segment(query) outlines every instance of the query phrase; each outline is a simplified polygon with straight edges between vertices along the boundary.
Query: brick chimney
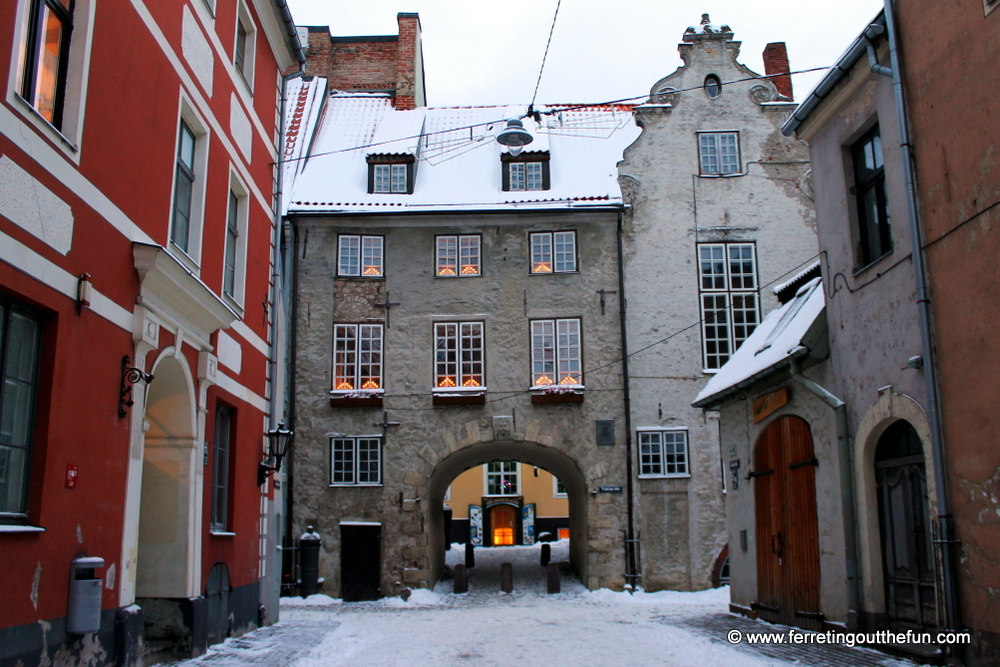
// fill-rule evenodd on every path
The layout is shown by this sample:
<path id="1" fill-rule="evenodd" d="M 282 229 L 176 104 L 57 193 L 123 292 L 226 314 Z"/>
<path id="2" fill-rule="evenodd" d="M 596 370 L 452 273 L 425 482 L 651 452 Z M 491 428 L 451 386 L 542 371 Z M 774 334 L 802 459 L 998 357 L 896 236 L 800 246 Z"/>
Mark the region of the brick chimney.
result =
<path id="1" fill-rule="evenodd" d="M 332 50 L 331 35 L 329 27 L 317 26 L 311 26 L 304 28 L 308 33 L 308 41 L 303 44 L 307 54 L 304 75 L 309 76 L 329 77 L 332 64 Z"/>
<path id="2" fill-rule="evenodd" d="M 786 44 L 781 42 L 767 44 L 762 54 L 764 63 L 765 73 L 775 85 L 782 101 L 793 101 L 792 84 L 790 74 L 790 67 L 787 54 Z"/>
<path id="3" fill-rule="evenodd" d="M 409 110 L 426 104 L 424 89 L 420 20 L 418 13 L 398 13 L 397 18 L 399 34 L 398 41 L 395 107 L 400 110 Z"/>

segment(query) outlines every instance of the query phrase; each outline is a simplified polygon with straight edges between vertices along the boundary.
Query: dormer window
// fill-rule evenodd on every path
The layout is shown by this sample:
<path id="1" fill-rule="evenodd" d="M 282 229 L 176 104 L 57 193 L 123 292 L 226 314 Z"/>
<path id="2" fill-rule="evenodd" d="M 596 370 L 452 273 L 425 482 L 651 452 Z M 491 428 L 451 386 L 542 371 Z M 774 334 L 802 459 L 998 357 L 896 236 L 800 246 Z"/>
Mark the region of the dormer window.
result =
<path id="1" fill-rule="evenodd" d="M 549 166 L 549 152 L 531 152 L 529 153 L 521 153 L 515 157 L 507 153 L 501 156 L 503 171 L 503 191 L 537 191 L 550 189 Z"/>
<path id="2" fill-rule="evenodd" d="M 412 194 L 413 188 L 415 159 L 411 155 L 369 155 L 367 159 L 369 167 L 368 182 L 368 192 L 375 194 Z"/>

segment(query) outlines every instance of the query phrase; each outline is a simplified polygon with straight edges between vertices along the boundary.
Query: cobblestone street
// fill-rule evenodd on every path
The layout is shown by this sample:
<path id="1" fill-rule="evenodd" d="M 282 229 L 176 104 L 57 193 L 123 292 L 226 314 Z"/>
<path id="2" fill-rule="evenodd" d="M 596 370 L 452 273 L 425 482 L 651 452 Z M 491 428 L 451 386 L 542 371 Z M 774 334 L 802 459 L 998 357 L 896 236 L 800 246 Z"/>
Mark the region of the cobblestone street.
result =
<path id="1" fill-rule="evenodd" d="M 314 606 L 298 600 L 282 608 L 282 622 L 218 645 L 196 660 L 173 663 L 174 667 L 259 665 L 309 667 L 333 665 L 407 665 L 460 665 L 559 664 L 569 666 L 623 662 L 632 665 L 779 665 L 905 667 L 914 664 L 867 649 L 842 646 L 796 645 L 729 645 L 725 633 L 732 629 L 750 632 L 785 630 L 726 613 L 728 590 L 695 593 L 624 594 L 601 591 L 590 593 L 570 573 L 564 576 L 560 595 L 546 595 L 544 569 L 538 563 L 538 548 L 477 549 L 476 566 L 470 572 L 470 593 L 451 595 L 451 580 L 441 581 L 435 591 L 415 591 L 408 603 L 393 597 L 374 602 L 344 604 L 320 596 Z M 516 588 L 511 595 L 500 593 L 500 562 L 513 562 Z M 448 563 L 460 563 L 461 551 L 448 551 Z M 564 543 L 553 551 L 554 561 L 565 557 Z"/>

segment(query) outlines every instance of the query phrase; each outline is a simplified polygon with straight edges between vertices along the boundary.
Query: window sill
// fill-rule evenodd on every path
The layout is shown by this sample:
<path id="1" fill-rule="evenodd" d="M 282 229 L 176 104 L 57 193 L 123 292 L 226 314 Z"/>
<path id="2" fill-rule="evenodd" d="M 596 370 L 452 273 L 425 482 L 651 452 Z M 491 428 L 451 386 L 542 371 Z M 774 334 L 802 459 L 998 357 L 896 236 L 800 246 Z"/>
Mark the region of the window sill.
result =
<path id="1" fill-rule="evenodd" d="M 637 479 L 644 480 L 667 479 L 690 479 L 691 475 L 689 472 L 684 474 L 667 474 L 645 475 L 639 475 Z"/>
<path id="2" fill-rule="evenodd" d="M 566 271 L 537 272 L 529 272 L 529 276 L 543 276 L 566 275 L 577 275 L 581 272 L 577 269 L 578 270 Z"/>
<path id="3" fill-rule="evenodd" d="M 224 531 L 220 531 L 212 530 L 209 534 L 213 537 L 221 537 L 228 538 L 235 537 L 237 534 L 234 532 Z"/>
<path id="4" fill-rule="evenodd" d="M 383 483 L 369 484 L 362 484 L 340 483 L 332 483 L 327 485 L 330 488 L 378 488 L 383 486 Z"/>
<path id="5" fill-rule="evenodd" d="M 238 316 L 240 320 L 243 320 L 245 313 L 243 306 L 232 296 L 224 292 L 222 296 L 223 300 Z"/>
<path id="6" fill-rule="evenodd" d="M 79 147 L 68 137 L 41 115 L 33 105 L 16 93 L 12 93 L 10 97 L 14 102 L 14 106 L 24 118 L 46 135 L 77 162 L 79 161 Z"/>
<path id="7" fill-rule="evenodd" d="M 168 244 L 167 249 L 170 254 L 186 269 L 194 276 L 200 280 L 200 267 L 195 259 L 171 240 Z"/>
<path id="8" fill-rule="evenodd" d="M 447 279 L 459 279 L 476 278 L 483 277 L 483 273 L 479 273 L 475 274 L 465 274 L 449 275 L 435 274 L 434 278 Z"/>
<path id="9" fill-rule="evenodd" d="M 0 525 L 0 533 L 40 533 L 48 531 L 43 527 L 22 524 L 18 525 Z"/>
<path id="10" fill-rule="evenodd" d="M 386 278 L 384 274 L 380 275 L 353 275 L 339 274 L 335 277 L 338 279 L 352 279 L 375 280 L 385 280 Z"/>
<path id="11" fill-rule="evenodd" d="M 893 254 L 893 250 L 891 248 L 889 251 L 861 267 L 854 270 L 851 277 L 857 277 L 871 270 L 888 258 Z"/>
<path id="12" fill-rule="evenodd" d="M 732 172 L 734 173 L 722 174 L 699 174 L 699 178 L 713 179 L 726 178 L 740 177 L 746 175 L 745 173 L 741 172 Z"/>

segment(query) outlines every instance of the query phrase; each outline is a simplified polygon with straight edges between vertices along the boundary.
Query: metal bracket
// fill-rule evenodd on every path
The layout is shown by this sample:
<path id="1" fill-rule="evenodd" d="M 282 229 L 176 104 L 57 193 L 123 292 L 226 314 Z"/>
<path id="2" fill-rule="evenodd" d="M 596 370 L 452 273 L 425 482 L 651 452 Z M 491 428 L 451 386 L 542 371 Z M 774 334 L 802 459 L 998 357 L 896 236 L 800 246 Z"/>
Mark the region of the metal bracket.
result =
<path id="1" fill-rule="evenodd" d="M 124 419 L 128 414 L 127 409 L 132 407 L 135 403 L 132 399 L 132 389 L 134 384 L 140 381 L 144 381 L 148 385 L 155 377 L 151 374 L 147 373 L 136 367 L 131 366 L 131 359 L 129 355 L 125 355 L 122 359 L 122 371 L 118 412 L 119 418 Z"/>

